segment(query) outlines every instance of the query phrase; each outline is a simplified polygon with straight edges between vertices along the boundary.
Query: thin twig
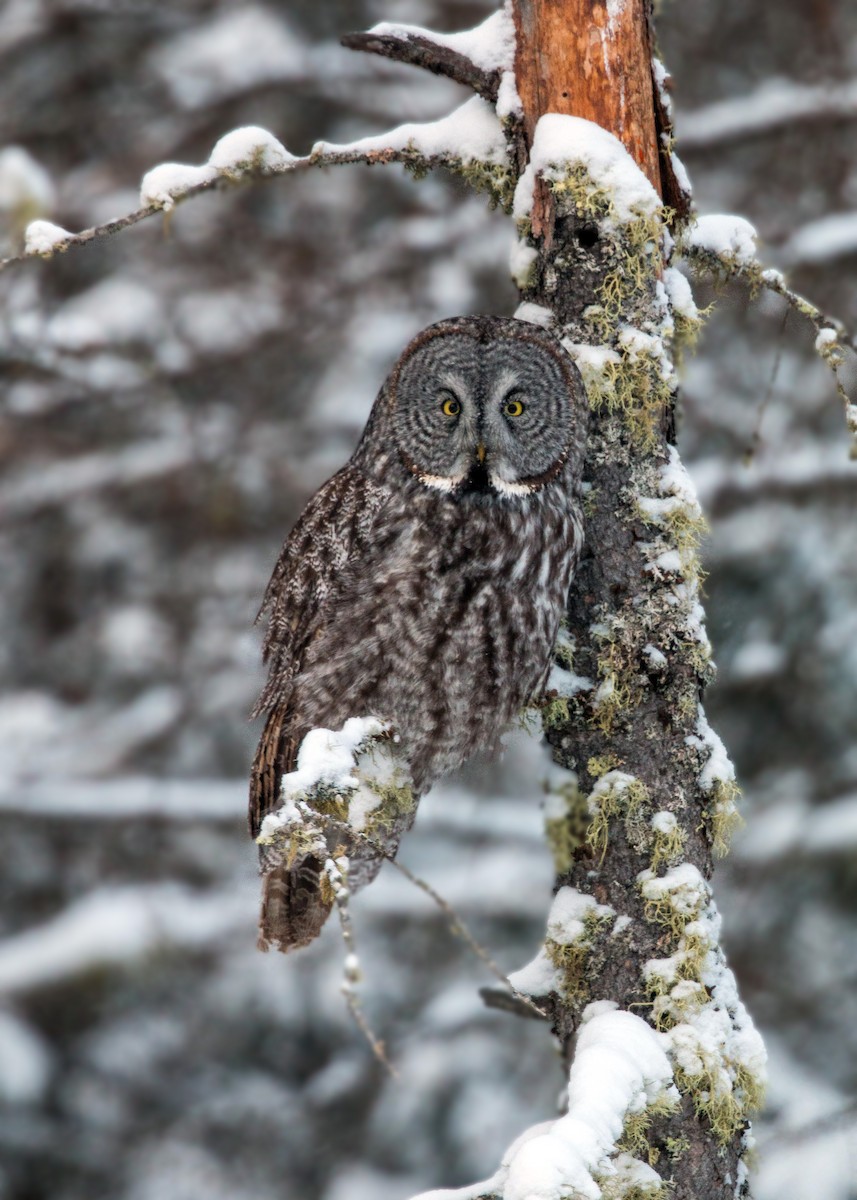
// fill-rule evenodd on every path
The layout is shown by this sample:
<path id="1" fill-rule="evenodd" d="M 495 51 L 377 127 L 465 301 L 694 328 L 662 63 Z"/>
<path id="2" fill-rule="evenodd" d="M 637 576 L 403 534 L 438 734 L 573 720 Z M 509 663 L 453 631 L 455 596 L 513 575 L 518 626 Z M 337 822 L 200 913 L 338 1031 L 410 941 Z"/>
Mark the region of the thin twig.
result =
<path id="1" fill-rule="evenodd" d="M 410 869 L 401 863 L 379 842 L 367 835 L 354 830 L 347 824 L 321 814 L 316 814 L 324 825 L 342 832 L 366 845 L 388 862 L 415 886 L 426 894 L 447 917 L 451 931 L 465 942 L 474 954 L 517 1000 L 533 1014 L 541 1019 L 549 1019 L 549 1015 L 530 998 L 516 989 L 485 948 L 478 942 L 454 908 L 427 882 L 414 874 Z"/>
<path id="2" fill-rule="evenodd" d="M 760 283 L 767 289 L 783 297 L 793 309 L 809 320 L 819 332 L 824 328 L 833 328 L 836 332 L 838 342 L 857 355 L 857 344 L 853 336 L 839 319 L 829 315 L 788 286 L 782 274 L 777 271 L 762 271 L 761 278 L 756 280 L 753 274 L 747 276 L 751 285 Z"/>
<path id="3" fill-rule="evenodd" d="M 378 34 L 370 32 L 359 32 L 344 35 L 340 40 L 341 45 L 349 49 L 377 54 L 385 58 L 419 67 L 469 87 L 492 104 L 497 102 L 501 74 L 499 70 L 486 71 L 478 67 L 466 56 L 450 48 L 414 33 L 390 34 Z"/>
<path id="4" fill-rule="evenodd" d="M 485 1006 L 500 1011 L 527 1019 L 544 1020 L 548 1019 L 547 1015 L 531 1004 L 524 1003 L 518 996 L 509 992 L 506 988 L 488 987 L 480 987 L 479 994 Z"/>
<path id="5" fill-rule="evenodd" d="M 830 341 L 816 340 L 816 352 L 831 372 L 837 394 L 842 402 L 848 428 L 853 432 L 852 403 L 843 383 L 840 372 L 844 359 L 844 349 L 857 356 L 857 341 L 840 320 L 830 315 L 789 287 L 782 273 L 776 270 L 765 270 L 757 261 L 731 263 L 715 253 L 686 245 L 682 250 L 683 257 L 694 268 L 716 277 L 739 280 L 751 289 L 751 298 L 762 287 L 784 298 L 790 308 L 810 322 L 818 334 L 831 332 L 836 336 Z M 852 458 L 857 458 L 857 439 L 851 451 Z"/>
<path id="6" fill-rule="evenodd" d="M 169 215 L 176 206 L 205 192 L 264 181 L 312 168 L 355 164 L 378 165 L 401 163 L 417 168 L 454 165 L 449 155 L 439 155 L 428 159 L 410 146 L 399 149 L 321 151 L 293 160 L 281 168 L 247 169 L 239 178 L 218 176 L 193 185 L 173 197 L 173 205 L 168 211 L 161 205 L 144 206 L 125 215 L 75 233 L 58 242 L 51 253 L 28 252 L 0 259 L 0 271 L 30 261 L 52 257 L 73 247 L 83 246 L 160 215 Z"/>
<path id="7" fill-rule="evenodd" d="M 356 990 L 360 977 L 354 930 L 349 908 L 350 894 L 347 884 L 347 860 L 329 858 L 325 864 L 325 870 L 333 892 L 345 953 L 343 976 L 341 991 L 351 1015 L 370 1047 L 375 1058 L 394 1079 L 398 1079 L 398 1073 L 389 1059 L 383 1042 L 375 1035 L 362 1010 Z"/>
<path id="8" fill-rule="evenodd" d="M 761 283 L 769 290 L 783 297 L 790 307 L 810 321 L 818 335 L 833 330 L 836 340 L 829 343 L 818 338 L 815 345 L 816 352 L 831 372 L 837 393 L 843 406 L 846 425 L 852 435 L 851 458 L 857 460 L 857 432 L 854 427 L 853 410 L 851 399 L 842 381 L 840 370 L 844 360 L 843 348 L 847 348 L 852 354 L 857 355 L 857 342 L 841 321 L 828 315 L 811 302 L 789 288 L 781 274 L 775 271 L 762 271 Z"/>
<path id="9" fill-rule="evenodd" d="M 753 462 L 761 441 L 761 429 L 764 417 L 772 397 L 782 361 L 785 329 L 792 308 L 786 307 L 779 332 L 776 351 L 766 391 L 758 409 L 756 421 L 750 443 L 745 452 L 745 465 L 749 467 Z"/>

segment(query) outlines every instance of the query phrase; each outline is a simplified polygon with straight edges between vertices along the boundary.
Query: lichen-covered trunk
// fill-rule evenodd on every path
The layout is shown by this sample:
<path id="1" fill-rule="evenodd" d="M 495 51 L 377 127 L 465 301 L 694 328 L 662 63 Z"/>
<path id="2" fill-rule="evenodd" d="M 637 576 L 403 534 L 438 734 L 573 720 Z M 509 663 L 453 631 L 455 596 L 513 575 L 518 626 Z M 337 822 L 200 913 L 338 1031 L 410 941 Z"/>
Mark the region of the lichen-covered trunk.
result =
<path id="1" fill-rule="evenodd" d="M 545 952 L 558 973 L 549 1008 L 569 1066 L 584 1009 L 592 1001 L 611 1001 L 667 1031 L 681 1104 L 629 1115 L 619 1147 L 654 1167 L 675 1200 L 725 1200 L 744 1193 L 747 1114 L 760 1101 L 762 1049 L 739 1000 L 718 944 L 718 920 L 708 886 L 714 853 L 723 848 L 735 819 L 733 770 L 700 708 L 701 692 L 712 670 L 699 601 L 700 575 L 696 547 L 704 522 L 675 448 L 675 355 L 698 322 L 684 278 L 668 265 L 672 211 L 631 202 L 606 188 L 597 153 L 584 150 L 577 161 L 554 162 L 547 144 L 539 152 L 537 123 L 543 112 L 526 108 L 592 87 L 610 87 L 610 47 L 616 76 L 636 71 L 622 97 L 589 98 L 583 113 L 617 135 L 659 193 L 675 194 L 674 176 L 662 187 L 657 143 L 641 149 L 639 131 L 656 129 L 646 16 L 639 3 L 620 5 L 612 44 L 601 4 L 576 1 L 565 6 L 518 0 L 518 84 L 535 175 L 529 214 L 519 204 L 521 313 L 553 324 L 584 374 L 593 411 L 586 470 L 586 547 L 569 602 L 556 696 L 545 710 L 546 733 L 556 762 L 568 770 L 550 803 L 548 828 L 557 863 L 557 888 L 582 919 L 580 924 L 549 923 Z M 582 10 L 591 10 L 590 36 L 580 37 Z M 595 73 L 581 59 L 591 52 L 600 60 Z M 551 72 L 574 72 L 567 88 Z M 575 23 L 564 26 L 557 13 L 564 6 Z"/>

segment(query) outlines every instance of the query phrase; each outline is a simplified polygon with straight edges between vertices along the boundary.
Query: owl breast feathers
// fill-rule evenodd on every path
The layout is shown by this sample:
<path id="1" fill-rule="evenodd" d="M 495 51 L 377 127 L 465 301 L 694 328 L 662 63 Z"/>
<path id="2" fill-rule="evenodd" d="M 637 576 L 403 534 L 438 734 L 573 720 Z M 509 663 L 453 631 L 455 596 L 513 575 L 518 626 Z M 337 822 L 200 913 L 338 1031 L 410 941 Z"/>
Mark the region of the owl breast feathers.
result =
<path id="1" fill-rule="evenodd" d="M 268 714 L 250 777 L 250 826 L 255 837 L 266 814 L 279 808 L 281 775 L 293 769 L 300 741 L 312 727 L 340 728 L 348 717 L 374 715 L 393 724 L 419 794 L 474 753 L 492 750 L 510 722 L 544 683 L 582 542 L 580 484 L 588 411 L 582 380 L 568 356 L 554 339 L 537 326 L 502 317 L 448 319 L 425 330 L 408 345 L 382 388 L 354 456 L 313 496 L 284 545 L 262 604 L 270 619 L 263 650 L 270 674 L 255 711 Z M 316 937 L 330 909 L 319 888 L 320 861 L 309 857 L 290 865 L 262 848 L 263 897 L 259 945 L 290 949 Z M 366 882 L 380 866 L 358 846 L 352 851 L 351 886 Z"/>

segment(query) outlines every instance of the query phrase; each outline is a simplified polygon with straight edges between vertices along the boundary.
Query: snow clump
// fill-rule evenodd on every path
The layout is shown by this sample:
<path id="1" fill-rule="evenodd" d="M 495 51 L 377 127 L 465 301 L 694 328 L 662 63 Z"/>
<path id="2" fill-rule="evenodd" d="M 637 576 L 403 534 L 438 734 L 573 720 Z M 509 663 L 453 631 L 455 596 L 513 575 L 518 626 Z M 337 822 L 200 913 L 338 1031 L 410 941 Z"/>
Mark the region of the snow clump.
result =
<path id="1" fill-rule="evenodd" d="M 514 67 L 516 43 L 514 22 L 510 6 L 506 4 L 501 10 L 493 13 L 476 28 L 452 34 L 444 34 L 416 26 L 386 22 L 376 24 L 369 32 L 378 36 L 392 37 L 401 40 L 421 38 L 462 55 L 484 72 L 501 72 L 497 103 L 497 115 L 502 118 L 522 111 L 514 79 Z"/>
<path id="2" fill-rule="evenodd" d="M 387 727 L 375 717 L 355 717 L 347 720 L 339 731 L 322 728 L 313 729 L 304 737 L 298 753 L 296 769 L 283 777 L 282 786 L 283 805 L 277 812 L 267 815 L 261 827 L 260 840 L 264 841 L 279 831 L 297 823 L 303 823 L 303 816 L 296 807 L 296 801 L 306 796 L 308 792 L 320 787 L 335 792 L 355 792 L 360 785 L 356 774 L 358 754 L 370 740 L 386 732 Z"/>
<path id="3" fill-rule="evenodd" d="M 757 233 L 752 224 L 743 218 L 733 215 L 710 214 L 698 217 L 685 233 L 683 238 L 685 246 L 691 250 L 711 255 L 732 267 L 750 267 L 755 265 L 757 260 Z"/>
<path id="4" fill-rule="evenodd" d="M 219 139 L 212 151 L 207 165 L 219 173 L 231 177 L 239 176 L 248 170 L 254 169 L 272 173 L 278 173 L 284 171 L 298 160 L 288 152 L 276 137 L 262 127 L 248 126 L 233 130 Z"/>
<path id="5" fill-rule="evenodd" d="M 348 144 L 336 144 L 320 141 L 313 146 L 312 156 L 345 155 L 359 157 L 408 150 L 425 158 L 444 158 L 466 165 L 473 162 L 497 164 L 506 164 L 508 156 L 506 139 L 493 107 L 479 96 L 474 96 L 449 115 L 434 122 L 404 124 L 386 133 L 367 137 Z"/>
<path id="6" fill-rule="evenodd" d="M 630 1167 L 631 1163 L 610 1160 L 628 1115 L 641 1112 L 658 1101 L 678 1099 L 665 1049 L 665 1039 L 638 1016 L 617 1009 L 613 1003 L 604 1001 L 586 1006 L 569 1077 L 567 1114 L 547 1129 L 517 1143 L 506 1157 L 503 1200 L 544 1200 L 568 1194 L 598 1200 L 603 1193 L 594 1175 L 610 1175 Z"/>
<path id="7" fill-rule="evenodd" d="M 516 188 L 513 211 L 517 221 L 528 217 L 532 209 L 535 179 L 540 175 L 550 181 L 561 182 L 574 167 L 582 167 L 595 187 L 601 189 L 612 198 L 611 218 L 622 226 L 638 218 L 654 216 L 662 209 L 660 197 L 619 140 L 613 135 L 594 123 L 577 117 L 549 113 L 540 119 L 536 127 L 529 163 Z"/>
<path id="8" fill-rule="evenodd" d="M 69 231 L 53 223 L 43 220 L 35 220 L 28 224 L 25 231 L 25 242 L 24 253 L 28 255 L 39 255 L 50 257 L 55 251 L 63 249 L 65 245 L 74 235 Z"/>
<path id="9" fill-rule="evenodd" d="M 261 127 L 249 126 L 236 129 L 226 134 L 216 143 L 206 164 L 202 166 L 171 163 L 160 164 L 146 173 L 141 183 L 140 202 L 142 207 L 157 207 L 169 211 L 181 199 L 194 189 L 210 184 L 220 177 L 237 180 L 247 173 L 278 174 L 289 170 L 297 161 L 273 135 Z"/>

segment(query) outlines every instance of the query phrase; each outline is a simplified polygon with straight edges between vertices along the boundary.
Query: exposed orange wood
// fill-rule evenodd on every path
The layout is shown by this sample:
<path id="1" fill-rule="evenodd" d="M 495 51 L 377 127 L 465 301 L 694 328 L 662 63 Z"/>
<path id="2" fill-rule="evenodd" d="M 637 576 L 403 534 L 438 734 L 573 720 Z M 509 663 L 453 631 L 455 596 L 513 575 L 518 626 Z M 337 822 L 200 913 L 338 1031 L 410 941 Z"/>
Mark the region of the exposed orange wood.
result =
<path id="1" fill-rule="evenodd" d="M 525 129 L 530 143 L 537 119 L 549 111 L 589 119 L 613 133 L 623 144 L 661 195 L 662 191 L 660 158 L 656 131 L 647 0 L 514 0 L 518 42 L 516 80 L 524 111 Z"/>

